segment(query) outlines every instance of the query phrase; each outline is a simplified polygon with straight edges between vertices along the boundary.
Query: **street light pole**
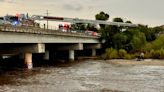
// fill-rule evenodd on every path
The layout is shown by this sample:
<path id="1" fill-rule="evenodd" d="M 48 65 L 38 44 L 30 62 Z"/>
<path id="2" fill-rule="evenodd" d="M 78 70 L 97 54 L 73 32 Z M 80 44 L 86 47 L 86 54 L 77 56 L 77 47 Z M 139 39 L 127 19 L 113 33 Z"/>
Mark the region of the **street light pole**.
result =
<path id="1" fill-rule="evenodd" d="M 46 14 L 48 17 L 49 13 L 48 10 L 46 10 Z M 47 30 L 48 28 L 48 19 L 47 21 Z"/>

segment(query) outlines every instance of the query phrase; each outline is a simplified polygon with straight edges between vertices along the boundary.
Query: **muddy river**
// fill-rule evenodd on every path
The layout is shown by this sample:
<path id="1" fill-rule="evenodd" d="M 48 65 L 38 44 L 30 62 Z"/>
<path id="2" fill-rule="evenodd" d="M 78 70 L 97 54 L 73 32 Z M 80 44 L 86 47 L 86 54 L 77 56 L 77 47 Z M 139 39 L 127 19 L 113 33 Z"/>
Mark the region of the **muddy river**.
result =
<path id="1" fill-rule="evenodd" d="M 48 66 L 36 67 L 32 70 L 21 69 L 17 68 L 13 70 L 9 70 L 0 75 L 0 92 L 164 92 L 164 66 L 119 66 L 108 64 L 102 60 L 86 60 L 73 64 L 68 64 L 56 66 Z"/>

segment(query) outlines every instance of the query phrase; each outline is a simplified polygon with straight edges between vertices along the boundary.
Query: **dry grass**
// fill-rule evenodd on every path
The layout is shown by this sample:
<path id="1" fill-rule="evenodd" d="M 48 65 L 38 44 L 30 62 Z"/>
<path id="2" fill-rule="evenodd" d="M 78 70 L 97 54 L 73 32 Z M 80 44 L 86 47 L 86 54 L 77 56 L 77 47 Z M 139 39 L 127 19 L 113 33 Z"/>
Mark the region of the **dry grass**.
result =
<path id="1" fill-rule="evenodd" d="M 146 60 L 142 61 L 130 60 L 121 60 L 117 59 L 119 60 L 115 59 L 117 60 L 107 60 L 106 62 L 110 64 L 116 65 L 120 65 L 125 66 L 123 65 L 127 66 L 125 65 L 129 66 L 142 65 L 146 65 L 149 66 L 149 65 L 153 66 L 151 65 L 156 66 L 164 66 L 164 60 Z"/>

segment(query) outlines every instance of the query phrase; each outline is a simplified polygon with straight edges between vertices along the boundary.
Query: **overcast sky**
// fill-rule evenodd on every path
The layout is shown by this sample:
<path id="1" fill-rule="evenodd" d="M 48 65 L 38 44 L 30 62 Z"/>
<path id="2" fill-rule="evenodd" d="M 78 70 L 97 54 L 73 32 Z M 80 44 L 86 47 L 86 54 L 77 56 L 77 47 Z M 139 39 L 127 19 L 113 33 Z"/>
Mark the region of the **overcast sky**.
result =
<path id="1" fill-rule="evenodd" d="M 28 12 L 31 15 L 35 14 L 44 15 L 47 9 L 48 10 L 49 10 L 51 16 L 59 16 L 77 18 L 94 19 L 95 14 L 100 13 L 98 12 L 103 11 L 109 14 L 110 16 L 110 21 L 115 17 L 120 17 L 124 19 L 125 20 L 130 20 L 134 23 L 139 24 L 137 23 L 146 24 L 150 26 L 154 26 L 163 25 L 164 23 L 164 0 L 0 0 L 0 16 L 3 16 L 7 14 L 26 13 Z"/>

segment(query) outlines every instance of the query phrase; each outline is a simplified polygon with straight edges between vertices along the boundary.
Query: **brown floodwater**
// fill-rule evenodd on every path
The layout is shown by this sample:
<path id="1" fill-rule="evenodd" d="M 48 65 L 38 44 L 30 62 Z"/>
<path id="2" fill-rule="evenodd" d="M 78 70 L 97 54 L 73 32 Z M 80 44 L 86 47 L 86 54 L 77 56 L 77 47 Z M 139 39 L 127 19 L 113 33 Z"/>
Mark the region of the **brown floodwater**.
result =
<path id="1" fill-rule="evenodd" d="M 33 70 L 29 70 L 20 68 L 16 68 L 8 70 L 5 70 L 1 69 L 0 72 L 0 92 L 164 92 L 164 66 L 142 66 L 144 65 L 136 66 L 117 66 L 109 64 L 102 60 L 86 60 L 74 63 L 59 64 L 54 66 L 50 66 L 34 67 L 34 69 Z"/>

